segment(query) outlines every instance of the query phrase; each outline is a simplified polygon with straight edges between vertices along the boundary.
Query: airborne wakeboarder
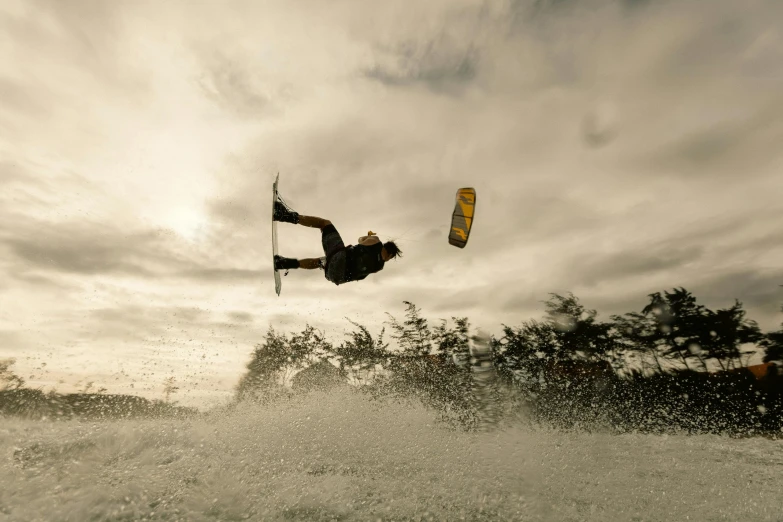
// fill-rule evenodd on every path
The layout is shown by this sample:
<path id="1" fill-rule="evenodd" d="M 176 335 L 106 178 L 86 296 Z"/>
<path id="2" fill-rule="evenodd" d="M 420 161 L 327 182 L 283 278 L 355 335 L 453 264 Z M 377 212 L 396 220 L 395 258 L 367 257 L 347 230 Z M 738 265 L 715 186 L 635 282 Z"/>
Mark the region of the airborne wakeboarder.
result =
<path id="1" fill-rule="evenodd" d="M 278 255 L 274 257 L 274 270 L 305 269 L 324 269 L 325 278 L 337 285 L 365 279 L 368 275 L 378 272 L 384 268 L 386 262 L 395 258 L 402 257 L 402 252 L 394 241 L 383 242 L 370 230 L 367 236 L 359 237 L 357 245 L 345 245 L 339 233 L 331 221 L 318 217 L 301 215 L 290 208 L 278 198 L 274 203 L 273 216 L 274 221 L 291 223 L 321 230 L 321 239 L 324 256 L 313 258 L 296 259 L 283 257 Z"/>

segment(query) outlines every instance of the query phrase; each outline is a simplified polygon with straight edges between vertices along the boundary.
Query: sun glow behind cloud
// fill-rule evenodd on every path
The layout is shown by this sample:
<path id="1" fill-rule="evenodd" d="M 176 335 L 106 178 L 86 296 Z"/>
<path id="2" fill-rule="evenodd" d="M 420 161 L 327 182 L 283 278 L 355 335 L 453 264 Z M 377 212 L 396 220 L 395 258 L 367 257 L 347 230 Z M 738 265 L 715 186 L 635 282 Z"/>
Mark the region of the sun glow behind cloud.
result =
<path id="1" fill-rule="evenodd" d="M 207 234 L 208 221 L 206 215 L 200 210 L 193 208 L 182 207 L 178 208 L 173 208 L 168 214 L 164 216 L 164 222 L 169 225 L 167 226 L 186 239 L 192 242 L 200 241 L 204 240 Z"/>

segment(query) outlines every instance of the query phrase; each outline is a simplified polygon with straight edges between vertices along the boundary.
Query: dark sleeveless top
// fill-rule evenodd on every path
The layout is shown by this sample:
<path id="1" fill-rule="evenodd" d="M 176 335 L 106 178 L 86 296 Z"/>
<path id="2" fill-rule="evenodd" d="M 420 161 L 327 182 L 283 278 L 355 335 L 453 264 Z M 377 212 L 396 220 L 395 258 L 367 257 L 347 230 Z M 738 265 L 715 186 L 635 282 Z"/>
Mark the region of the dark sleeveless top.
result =
<path id="1" fill-rule="evenodd" d="M 385 263 L 381 255 L 383 244 L 379 242 L 369 246 L 361 245 L 350 246 L 346 252 L 347 256 L 346 271 L 345 277 L 347 281 L 358 281 L 363 279 L 370 274 L 377 272 L 383 269 Z"/>

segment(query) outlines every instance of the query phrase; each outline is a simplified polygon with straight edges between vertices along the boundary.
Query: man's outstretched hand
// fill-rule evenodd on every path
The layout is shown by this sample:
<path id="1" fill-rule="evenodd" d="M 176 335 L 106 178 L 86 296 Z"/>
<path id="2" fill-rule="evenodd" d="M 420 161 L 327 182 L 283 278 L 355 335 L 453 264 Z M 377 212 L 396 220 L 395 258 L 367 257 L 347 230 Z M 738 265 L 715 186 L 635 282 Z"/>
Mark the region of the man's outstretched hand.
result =
<path id="1" fill-rule="evenodd" d="M 374 244 L 380 242 L 380 239 L 372 231 L 368 231 L 368 235 L 358 239 L 359 244 L 369 246 Z"/>

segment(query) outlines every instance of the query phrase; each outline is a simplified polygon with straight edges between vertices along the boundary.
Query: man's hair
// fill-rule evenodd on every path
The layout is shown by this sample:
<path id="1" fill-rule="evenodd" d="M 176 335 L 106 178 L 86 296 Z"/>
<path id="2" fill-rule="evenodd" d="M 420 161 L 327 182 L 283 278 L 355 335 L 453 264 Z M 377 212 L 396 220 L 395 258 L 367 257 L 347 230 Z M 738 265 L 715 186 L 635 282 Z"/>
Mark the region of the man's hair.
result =
<path id="1" fill-rule="evenodd" d="M 398 257 L 402 257 L 402 252 L 399 248 L 394 241 L 389 241 L 385 243 L 384 242 L 383 246 L 390 257 L 391 260 Z"/>

